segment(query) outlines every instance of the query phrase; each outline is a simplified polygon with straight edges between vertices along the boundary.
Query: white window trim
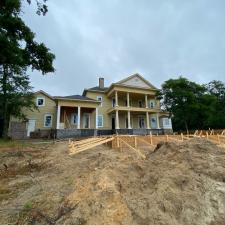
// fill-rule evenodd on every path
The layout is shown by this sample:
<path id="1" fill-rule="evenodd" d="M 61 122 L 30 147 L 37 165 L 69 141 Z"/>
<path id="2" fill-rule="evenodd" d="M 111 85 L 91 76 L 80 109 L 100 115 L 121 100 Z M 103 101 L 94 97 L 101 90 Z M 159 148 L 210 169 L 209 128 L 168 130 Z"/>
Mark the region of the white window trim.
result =
<path id="1" fill-rule="evenodd" d="M 98 119 L 100 117 L 102 117 L 102 126 L 99 126 L 99 123 L 98 126 L 99 127 L 101 128 L 104 127 L 104 119 L 103 115 L 99 114 L 101 115 L 98 115 Z"/>
<path id="2" fill-rule="evenodd" d="M 99 97 L 101 100 L 100 99 L 101 102 L 100 106 L 102 106 L 103 101 L 103 97 L 101 96 L 97 96 L 96 98 L 99 102 Z"/>
<path id="3" fill-rule="evenodd" d="M 37 97 L 36 100 L 36 106 L 41 107 L 45 106 L 45 97 Z M 43 99 L 43 105 L 38 105 L 38 101 L 39 99 Z"/>
<path id="4" fill-rule="evenodd" d="M 49 113 L 48 113 L 44 115 L 44 127 L 47 128 L 52 128 L 53 119 L 53 115 Z M 46 126 L 45 124 L 47 115 L 48 116 L 51 116 L 51 122 L 50 126 Z"/>
<path id="5" fill-rule="evenodd" d="M 78 118 L 78 114 L 76 113 L 72 113 L 71 116 L 71 124 L 73 125 L 77 125 L 77 123 L 74 123 L 74 116 L 76 115 Z"/>
<path id="6" fill-rule="evenodd" d="M 149 102 L 149 108 L 153 109 L 156 108 L 156 101 L 154 99 L 150 99 Z M 151 107 L 151 103 L 153 103 L 153 107 Z"/>

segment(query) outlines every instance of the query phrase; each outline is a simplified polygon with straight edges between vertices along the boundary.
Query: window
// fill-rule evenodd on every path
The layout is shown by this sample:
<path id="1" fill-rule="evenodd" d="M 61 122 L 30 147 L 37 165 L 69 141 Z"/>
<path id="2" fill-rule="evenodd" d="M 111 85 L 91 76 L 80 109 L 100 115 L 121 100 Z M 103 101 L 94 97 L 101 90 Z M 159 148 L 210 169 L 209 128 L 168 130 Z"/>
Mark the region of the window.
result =
<path id="1" fill-rule="evenodd" d="M 52 127 L 52 115 L 50 114 L 46 114 L 44 117 L 44 127 Z"/>
<path id="2" fill-rule="evenodd" d="M 143 104 L 142 100 L 139 100 L 138 103 L 139 107 L 142 108 L 143 108 Z"/>
<path id="3" fill-rule="evenodd" d="M 78 115 L 75 113 L 71 115 L 71 124 L 76 125 L 77 125 L 78 119 Z"/>
<path id="4" fill-rule="evenodd" d="M 103 127 L 103 115 L 98 115 L 98 127 Z"/>
<path id="5" fill-rule="evenodd" d="M 102 106 L 102 100 L 103 100 L 102 96 L 97 96 L 97 100 L 101 102 L 100 106 Z"/>
<path id="6" fill-rule="evenodd" d="M 113 98 L 112 101 L 112 107 L 115 107 L 115 98 Z"/>
<path id="7" fill-rule="evenodd" d="M 45 106 L 45 98 L 43 97 L 37 97 L 36 102 L 36 104 L 39 108 L 41 106 Z"/>
<path id="8" fill-rule="evenodd" d="M 169 126 L 170 125 L 170 121 L 169 118 L 164 118 L 164 125 Z"/>
<path id="9" fill-rule="evenodd" d="M 150 108 L 155 108 L 155 101 L 154 100 L 150 100 L 149 104 L 150 106 Z"/>

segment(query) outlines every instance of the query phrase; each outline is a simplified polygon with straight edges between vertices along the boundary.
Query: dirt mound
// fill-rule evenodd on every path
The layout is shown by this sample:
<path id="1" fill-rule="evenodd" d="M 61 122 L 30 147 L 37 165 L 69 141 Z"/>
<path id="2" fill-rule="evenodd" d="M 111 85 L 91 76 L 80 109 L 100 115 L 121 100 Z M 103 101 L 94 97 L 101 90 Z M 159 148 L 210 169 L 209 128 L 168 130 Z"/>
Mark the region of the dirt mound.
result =
<path id="1" fill-rule="evenodd" d="M 67 147 L 64 143 L 53 145 L 46 154 L 46 158 L 42 160 L 42 165 L 48 165 L 46 169 L 36 171 L 38 185 L 31 185 L 16 198 L 0 203 L 0 208 L 7 209 L 16 205 L 20 204 L 32 209 L 21 218 L 17 219 L 15 224 L 44 224 L 87 225 L 188 225 L 225 225 L 225 150 L 205 140 L 199 139 L 193 139 L 185 142 L 162 142 L 154 149 L 149 149 L 145 160 L 138 159 L 134 152 L 127 149 L 121 152 L 102 146 L 96 148 L 71 157 L 67 155 Z M 4 223 L 8 222 L 8 218 L 16 218 L 13 213 L 5 213 L 2 217 Z M 34 158 L 32 163 L 37 163 Z M 31 206 L 27 205 L 28 199 Z"/>
<path id="2" fill-rule="evenodd" d="M 88 177 L 82 178 L 77 181 L 75 191 L 66 198 L 72 205 L 77 204 L 77 209 L 73 211 L 71 216 L 75 218 L 82 217 L 86 219 L 87 224 L 96 225 L 136 224 L 140 225 L 155 224 L 181 225 L 196 224 L 225 224 L 225 154 L 224 149 L 220 149 L 210 142 L 198 139 L 193 140 L 181 143 L 163 143 L 147 156 L 147 160 L 139 161 L 124 162 L 113 168 L 109 165 L 102 169 L 97 169 L 90 173 Z"/>

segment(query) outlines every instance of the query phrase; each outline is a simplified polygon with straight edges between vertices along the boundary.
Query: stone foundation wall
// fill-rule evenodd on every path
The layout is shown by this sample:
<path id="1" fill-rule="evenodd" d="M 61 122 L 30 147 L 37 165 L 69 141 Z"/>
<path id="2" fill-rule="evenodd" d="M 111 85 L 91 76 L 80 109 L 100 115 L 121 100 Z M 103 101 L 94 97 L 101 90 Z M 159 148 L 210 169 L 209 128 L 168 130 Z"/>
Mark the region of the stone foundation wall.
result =
<path id="1" fill-rule="evenodd" d="M 95 129 L 57 129 L 56 133 L 56 137 L 59 139 L 66 138 L 72 138 L 81 137 L 96 136 L 96 132 Z"/>
<path id="2" fill-rule="evenodd" d="M 51 139 L 55 138 L 56 134 L 56 130 L 54 129 L 48 130 L 44 130 L 38 129 L 40 130 L 37 130 L 33 132 L 30 133 L 30 138 L 44 138 Z"/>
<path id="3" fill-rule="evenodd" d="M 164 134 L 173 134 L 173 130 L 171 129 L 162 129 L 164 130 Z"/>
<path id="4" fill-rule="evenodd" d="M 128 135 L 149 135 L 150 133 L 154 135 L 159 134 L 159 135 L 166 134 L 171 134 L 172 132 L 172 130 L 156 129 L 125 129 L 109 130 L 105 130 L 87 129 L 57 129 L 56 133 L 56 137 L 59 139 L 66 138 L 71 138 L 88 137 L 92 136 L 111 135 L 115 134 Z"/>

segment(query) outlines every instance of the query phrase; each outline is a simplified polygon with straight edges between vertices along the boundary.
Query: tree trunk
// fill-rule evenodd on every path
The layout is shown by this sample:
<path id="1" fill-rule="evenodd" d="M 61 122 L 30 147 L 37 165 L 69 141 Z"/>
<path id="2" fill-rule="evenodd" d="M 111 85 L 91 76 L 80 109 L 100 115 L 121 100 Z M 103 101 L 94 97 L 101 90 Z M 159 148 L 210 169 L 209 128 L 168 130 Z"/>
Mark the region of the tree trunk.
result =
<path id="1" fill-rule="evenodd" d="M 7 82 L 8 72 L 8 68 L 7 66 L 3 66 L 3 76 L 2 83 L 3 99 L 3 114 L 2 112 L 3 116 L 3 137 L 4 139 L 8 138 L 8 134 L 9 120 L 10 116 L 8 114 L 8 107 L 7 90 Z"/>

